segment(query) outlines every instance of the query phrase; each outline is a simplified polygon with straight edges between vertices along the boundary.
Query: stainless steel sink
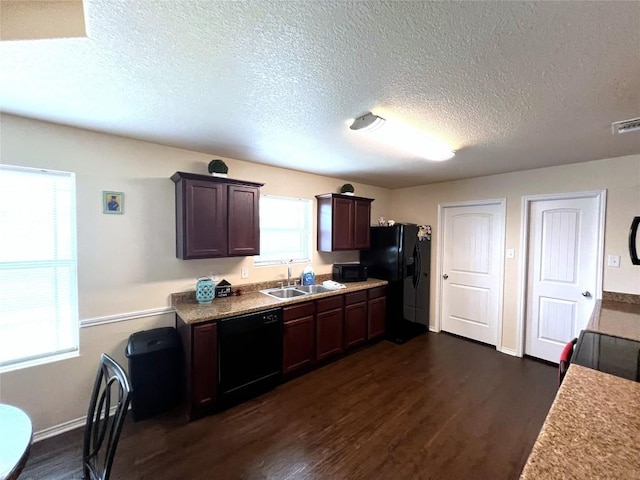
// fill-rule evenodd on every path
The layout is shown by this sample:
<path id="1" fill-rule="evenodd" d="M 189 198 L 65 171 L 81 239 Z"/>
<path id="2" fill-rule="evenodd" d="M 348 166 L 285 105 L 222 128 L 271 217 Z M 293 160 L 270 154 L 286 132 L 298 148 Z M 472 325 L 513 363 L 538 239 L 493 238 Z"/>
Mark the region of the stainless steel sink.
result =
<path id="1" fill-rule="evenodd" d="M 280 288 L 274 288 L 260 291 L 261 293 L 280 299 L 288 299 L 308 295 L 330 291 L 331 290 L 319 285 L 307 285 L 303 286 L 295 286 Z"/>
<path id="2" fill-rule="evenodd" d="M 293 288 L 277 288 L 275 289 L 266 290 L 260 291 L 263 293 L 279 299 L 287 299 L 307 295 L 307 293 Z"/>
<path id="3" fill-rule="evenodd" d="M 296 289 L 303 291 L 310 294 L 327 292 L 331 290 L 321 285 L 306 285 L 302 286 L 297 286 Z"/>

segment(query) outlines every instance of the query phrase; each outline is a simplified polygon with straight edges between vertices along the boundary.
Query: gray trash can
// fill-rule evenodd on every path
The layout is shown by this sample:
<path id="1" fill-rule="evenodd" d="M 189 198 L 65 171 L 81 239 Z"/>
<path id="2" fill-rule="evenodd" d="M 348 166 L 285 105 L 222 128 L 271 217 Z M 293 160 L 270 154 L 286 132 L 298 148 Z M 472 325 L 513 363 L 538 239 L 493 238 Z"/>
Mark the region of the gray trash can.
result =
<path id="1" fill-rule="evenodd" d="M 139 421 L 170 410 L 180 404 L 183 398 L 184 386 L 184 375 L 182 347 L 180 337 L 175 328 L 168 327 L 142 331 L 130 335 L 125 351 L 129 364 L 129 375 L 133 391 L 132 400 L 132 413 L 134 421 Z"/>

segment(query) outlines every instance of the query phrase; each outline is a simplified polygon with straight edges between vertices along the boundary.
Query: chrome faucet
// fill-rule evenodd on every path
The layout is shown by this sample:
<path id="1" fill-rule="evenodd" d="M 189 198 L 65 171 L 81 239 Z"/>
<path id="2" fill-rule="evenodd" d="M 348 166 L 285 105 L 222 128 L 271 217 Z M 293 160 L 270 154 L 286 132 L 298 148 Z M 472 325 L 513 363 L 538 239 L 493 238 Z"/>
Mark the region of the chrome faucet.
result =
<path id="1" fill-rule="evenodd" d="M 287 286 L 291 286 L 291 277 L 292 273 L 291 266 L 288 266 L 287 269 Z"/>

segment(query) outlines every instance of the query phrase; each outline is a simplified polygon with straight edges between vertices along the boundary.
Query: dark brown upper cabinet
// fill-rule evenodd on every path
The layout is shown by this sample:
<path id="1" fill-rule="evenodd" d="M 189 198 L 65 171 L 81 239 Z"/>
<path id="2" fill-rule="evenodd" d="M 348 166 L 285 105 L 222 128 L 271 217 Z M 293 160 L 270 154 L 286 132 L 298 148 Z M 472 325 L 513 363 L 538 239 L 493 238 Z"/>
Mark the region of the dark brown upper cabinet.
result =
<path id="1" fill-rule="evenodd" d="M 317 220 L 318 224 L 317 250 L 326 252 L 333 251 L 366 249 L 370 247 L 371 204 L 374 199 L 338 194 L 325 194 L 316 196 L 318 208 Z"/>
<path id="2" fill-rule="evenodd" d="M 190 259 L 258 255 L 260 243 L 259 218 L 259 199 L 261 183 L 250 182 L 182 172 L 177 172 L 170 178 L 175 182 L 176 194 L 176 257 L 183 259 Z"/>

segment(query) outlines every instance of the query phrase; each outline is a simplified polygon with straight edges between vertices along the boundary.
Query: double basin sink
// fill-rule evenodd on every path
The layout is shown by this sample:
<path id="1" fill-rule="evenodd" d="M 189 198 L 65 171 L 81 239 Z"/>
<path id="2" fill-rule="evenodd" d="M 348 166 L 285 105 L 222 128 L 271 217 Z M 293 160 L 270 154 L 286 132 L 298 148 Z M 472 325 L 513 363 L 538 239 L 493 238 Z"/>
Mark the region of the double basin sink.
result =
<path id="1" fill-rule="evenodd" d="M 288 299 L 320 293 L 328 292 L 332 290 L 320 285 L 295 285 L 297 286 L 280 287 L 259 291 L 262 293 L 277 299 Z"/>

